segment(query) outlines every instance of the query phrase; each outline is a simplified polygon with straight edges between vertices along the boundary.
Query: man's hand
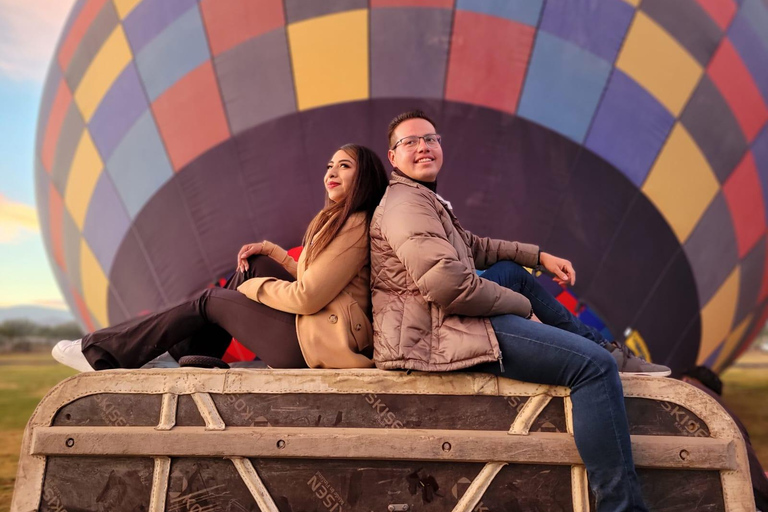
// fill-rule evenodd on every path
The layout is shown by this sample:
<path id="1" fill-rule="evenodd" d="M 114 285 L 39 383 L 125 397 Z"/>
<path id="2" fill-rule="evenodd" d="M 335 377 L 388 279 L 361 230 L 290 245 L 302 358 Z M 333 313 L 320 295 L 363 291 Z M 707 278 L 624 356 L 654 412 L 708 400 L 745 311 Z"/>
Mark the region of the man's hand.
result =
<path id="1" fill-rule="evenodd" d="M 554 276 L 554 281 L 561 285 L 575 285 L 576 279 L 576 274 L 571 262 L 565 259 L 557 257 L 545 252 L 540 252 L 540 264 L 549 272 Z"/>
<path id="2" fill-rule="evenodd" d="M 237 271 L 246 272 L 249 268 L 248 259 L 251 255 L 260 253 L 263 245 L 260 241 L 256 243 L 253 243 L 244 245 L 238 252 L 237 259 Z"/>
<path id="3" fill-rule="evenodd" d="M 542 323 L 540 319 L 534 314 L 533 313 L 530 319 L 531 320 L 538 323 Z"/>

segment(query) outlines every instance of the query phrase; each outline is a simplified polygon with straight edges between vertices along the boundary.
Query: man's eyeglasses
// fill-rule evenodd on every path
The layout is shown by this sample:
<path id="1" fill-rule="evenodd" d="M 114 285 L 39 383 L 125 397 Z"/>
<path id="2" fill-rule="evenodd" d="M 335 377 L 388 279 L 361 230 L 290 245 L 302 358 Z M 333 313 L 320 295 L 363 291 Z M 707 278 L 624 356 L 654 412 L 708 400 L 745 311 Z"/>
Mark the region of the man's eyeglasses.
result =
<path id="1" fill-rule="evenodd" d="M 391 148 L 393 150 L 400 146 L 407 150 L 415 150 L 418 146 L 419 140 L 423 139 L 426 145 L 431 148 L 438 148 L 441 144 L 441 136 L 438 134 L 429 134 L 422 136 L 411 136 L 405 137 L 397 141 Z"/>

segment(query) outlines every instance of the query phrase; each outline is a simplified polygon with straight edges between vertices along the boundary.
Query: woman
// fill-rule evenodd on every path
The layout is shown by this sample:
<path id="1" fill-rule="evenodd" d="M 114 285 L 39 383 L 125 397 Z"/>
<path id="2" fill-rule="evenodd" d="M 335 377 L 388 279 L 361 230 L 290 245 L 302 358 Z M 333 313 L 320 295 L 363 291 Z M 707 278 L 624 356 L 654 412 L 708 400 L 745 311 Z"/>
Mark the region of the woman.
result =
<path id="1" fill-rule="evenodd" d="M 243 246 L 237 256 L 237 272 L 226 288 L 206 289 L 191 299 L 168 309 L 94 332 L 77 341 L 61 341 L 53 350 L 53 356 L 62 363 L 80 370 L 139 367 L 166 351 L 199 354 L 221 357 L 233 336 L 271 367 L 290 368 L 305 367 L 344 368 L 374 366 L 371 360 L 372 332 L 370 314 L 368 225 L 387 185 L 387 178 L 381 161 L 374 152 L 363 146 L 348 144 L 341 147 L 328 162 L 324 179 L 326 194 L 325 206 L 310 223 L 304 237 L 304 248 L 297 264 L 283 249 L 268 241 Z"/>

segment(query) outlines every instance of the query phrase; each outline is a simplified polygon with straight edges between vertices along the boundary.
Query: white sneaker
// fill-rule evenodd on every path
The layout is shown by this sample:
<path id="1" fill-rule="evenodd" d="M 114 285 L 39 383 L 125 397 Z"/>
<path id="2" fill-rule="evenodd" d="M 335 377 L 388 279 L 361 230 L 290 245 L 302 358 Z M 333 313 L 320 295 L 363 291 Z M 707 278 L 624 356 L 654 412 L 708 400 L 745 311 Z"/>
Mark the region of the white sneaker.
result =
<path id="1" fill-rule="evenodd" d="M 142 369 L 161 368 L 179 368 L 180 366 L 178 362 L 167 352 L 164 353 L 152 360 L 148 362 L 141 367 Z"/>
<path id="2" fill-rule="evenodd" d="M 76 340 L 63 340 L 57 343 L 53 348 L 51 353 L 54 359 L 63 364 L 81 372 L 85 372 L 94 371 L 82 353 L 82 339 Z"/>

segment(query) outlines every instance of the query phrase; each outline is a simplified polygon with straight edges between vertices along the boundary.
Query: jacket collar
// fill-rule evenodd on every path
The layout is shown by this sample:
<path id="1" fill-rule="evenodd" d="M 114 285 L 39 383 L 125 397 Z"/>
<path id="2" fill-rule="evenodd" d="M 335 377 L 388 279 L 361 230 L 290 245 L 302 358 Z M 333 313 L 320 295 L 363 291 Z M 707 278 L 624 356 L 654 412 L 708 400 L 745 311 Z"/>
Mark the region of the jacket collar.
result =
<path id="1" fill-rule="evenodd" d="M 396 181 L 408 184 L 412 186 L 420 186 L 429 190 L 436 194 L 436 186 L 437 182 L 429 183 L 413 179 L 395 167 L 392 172 L 390 176 L 390 183 Z M 396 180 L 395 178 L 400 178 Z"/>
<path id="2" fill-rule="evenodd" d="M 399 173 L 392 172 L 390 176 L 390 185 L 397 183 L 399 183 L 416 188 L 427 190 L 434 194 L 438 199 L 446 208 L 450 212 L 451 216 L 454 216 L 451 203 L 442 197 L 434 191 L 409 177 L 400 171 Z"/>

